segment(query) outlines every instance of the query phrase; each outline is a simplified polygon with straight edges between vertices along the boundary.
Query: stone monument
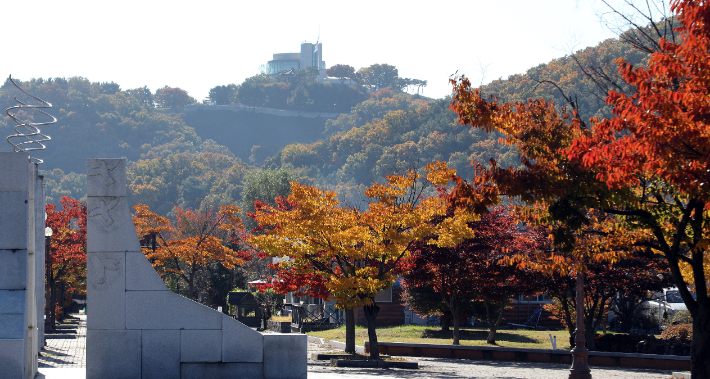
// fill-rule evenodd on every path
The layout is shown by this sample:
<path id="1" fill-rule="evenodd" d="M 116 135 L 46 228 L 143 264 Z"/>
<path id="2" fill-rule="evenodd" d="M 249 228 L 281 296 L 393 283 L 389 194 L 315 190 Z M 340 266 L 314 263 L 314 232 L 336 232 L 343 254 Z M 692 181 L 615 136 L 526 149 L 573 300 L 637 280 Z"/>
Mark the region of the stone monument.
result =
<path id="1" fill-rule="evenodd" d="M 30 163 L 28 153 L 2 152 L 0 156 L 0 243 L 0 379 L 33 379 L 37 373 L 37 364 L 38 352 L 44 343 L 43 327 L 44 303 L 44 228 L 45 203 L 42 177 L 37 175 L 37 164 Z"/>
<path id="2" fill-rule="evenodd" d="M 169 378 L 307 378 L 307 340 L 305 335 L 281 334 L 261 334 L 222 313 L 169 291 L 141 250 L 126 198 L 126 174 L 125 159 L 89 159 L 87 163 L 87 251 L 87 379 L 138 378 L 150 379 Z"/>

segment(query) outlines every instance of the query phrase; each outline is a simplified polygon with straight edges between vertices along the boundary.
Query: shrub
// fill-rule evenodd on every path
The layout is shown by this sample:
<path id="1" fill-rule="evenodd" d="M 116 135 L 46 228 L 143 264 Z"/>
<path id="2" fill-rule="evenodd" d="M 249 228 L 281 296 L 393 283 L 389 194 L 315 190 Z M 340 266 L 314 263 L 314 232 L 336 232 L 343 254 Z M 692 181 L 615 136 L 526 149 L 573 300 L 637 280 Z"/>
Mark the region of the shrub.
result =
<path id="1" fill-rule="evenodd" d="M 690 344 L 692 340 L 693 334 L 692 324 L 681 324 L 677 325 L 673 325 L 665 329 L 662 333 L 660 338 L 668 340 L 669 339 L 673 339 L 678 341 L 684 343 Z"/>

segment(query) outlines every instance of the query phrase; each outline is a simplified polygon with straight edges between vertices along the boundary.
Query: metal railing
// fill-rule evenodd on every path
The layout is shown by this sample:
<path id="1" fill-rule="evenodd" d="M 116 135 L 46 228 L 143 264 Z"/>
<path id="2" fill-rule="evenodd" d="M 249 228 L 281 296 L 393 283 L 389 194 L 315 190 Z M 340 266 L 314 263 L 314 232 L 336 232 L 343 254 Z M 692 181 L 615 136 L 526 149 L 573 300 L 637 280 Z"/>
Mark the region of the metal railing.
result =
<path id="1" fill-rule="evenodd" d="M 316 330 L 323 330 L 337 328 L 341 326 L 345 323 L 345 312 L 332 307 L 314 304 L 291 304 L 286 307 L 291 309 L 292 325 L 292 329 L 297 328 L 299 332 L 304 333 Z"/>

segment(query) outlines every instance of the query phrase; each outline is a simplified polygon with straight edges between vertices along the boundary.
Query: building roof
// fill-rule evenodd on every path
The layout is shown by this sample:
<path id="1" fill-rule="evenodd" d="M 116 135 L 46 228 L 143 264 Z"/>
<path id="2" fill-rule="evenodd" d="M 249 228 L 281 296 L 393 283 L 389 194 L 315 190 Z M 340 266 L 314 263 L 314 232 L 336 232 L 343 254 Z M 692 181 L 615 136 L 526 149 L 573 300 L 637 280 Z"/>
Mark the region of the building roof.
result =
<path id="1" fill-rule="evenodd" d="M 246 300 L 251 300 L 251 302 L 255 302 L 254 296 L 249 292 L 230 292 L 228 296 L 228 303 L 231 305 L 238 305 L 242 303 Z"/>

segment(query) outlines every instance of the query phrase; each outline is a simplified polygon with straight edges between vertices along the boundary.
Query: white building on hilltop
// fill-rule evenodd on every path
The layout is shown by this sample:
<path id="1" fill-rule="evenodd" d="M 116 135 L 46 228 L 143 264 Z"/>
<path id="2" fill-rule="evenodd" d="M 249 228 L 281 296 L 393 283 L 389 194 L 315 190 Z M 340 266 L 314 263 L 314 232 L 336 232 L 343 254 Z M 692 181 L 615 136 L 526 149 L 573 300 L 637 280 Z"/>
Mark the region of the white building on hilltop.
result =
<path id="1" fill-rule="evenodd" d="M 277 53 L 273 54 L 273 60 L 268 61 L 267 68 L 267 74 L 273 76 L 285 71 L 294 71 L 310 67 L 317 67 L 324 77 L 325 63 L 322 59 L 322 43 L 316 43 L 316 44 L 304 42 L 301 45 L 300 53 Z"/>

